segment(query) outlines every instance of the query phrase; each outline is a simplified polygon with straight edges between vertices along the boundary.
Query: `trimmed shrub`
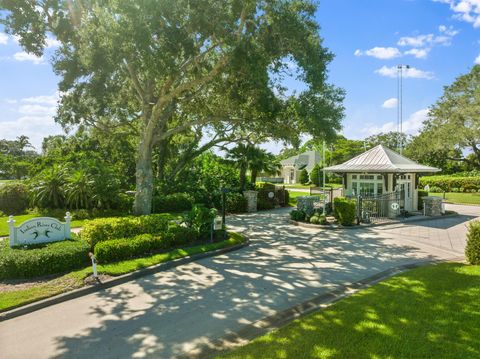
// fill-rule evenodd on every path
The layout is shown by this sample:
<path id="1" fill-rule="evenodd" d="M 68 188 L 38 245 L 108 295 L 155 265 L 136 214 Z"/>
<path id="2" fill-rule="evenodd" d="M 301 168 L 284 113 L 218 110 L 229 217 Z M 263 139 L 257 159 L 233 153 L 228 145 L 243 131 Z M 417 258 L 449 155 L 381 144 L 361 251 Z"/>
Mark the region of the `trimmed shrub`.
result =
<path id="1" fill-rule="evenodd" d="M 226 194 L 226 211 L 230 213 L 242 213 L 246 212 L 247 208 L 247 200 L 243 195 L 243 194 L 237 192 L 234 192 Z"/>
<path id="2" fill-rule="evenodd" d="M 477 265 L 480 264 L 480 221 L 474 221 L 469 224 L 467 236 L 467 241 L 465 251 L 465 255 L 468 262 L 473 265 Z"/>
<path id="3" fill-rule="evenodd" d="M 171 247 L 180 246 L 190 244 L 198 240 L 199 238 L 197 232 L 192 228 L 185 227 L 181 226 L 171 226 L 165 234 L 164 237 L 165 242 Z"/>
<path id="4" fill-rule="evenodd" d="M 327 225 L 328 223 L 328 222 L 325 215 L 321 215 L 320 217 L 319 215 L 319 224 L 323 225 Z"/>
<path id="5" fill-rule="evenodd" d="M 318 224 L 320 223 L 320 219 L 318 215 L 315 215 L 310 218 L 310 223 L 313 224 Z"/>
<path id="6" fill-rule="evenodd" d="M 304 211 L 300 210 L 292 210 L 290 213 L 290 218 L 295 221 L 304 221 L 306 217 L 306 213 Z"/>
<path id="7" fill-rule="evenodd" d="M 289 205 L 290 197 L 289 191 L 287 190 L 285 190 L 285 200 L 284 207 L 290 206 Z"/>
<path id="8" fill-rule="evenodd" d="M 92 220 L 86 222 L 80 234 L 82 239 L 86 241 L 94 248 L 97 243 L 108 240 L 133 237 L 142 234 L 162 234 L 167 230 L 170 217 L 169 215 L 156 214 L 152 215 L 135 217 L 127 217 L 101 218 Z"/>
<path id="9" fill-rule="evenodd" d="M 340 224 L 346 226 L 350 226 L 355 223 L 356 213 L 356 205 L 355 201 L 342 197 L 338 197 L 334 199 L 334 207 L 335 215 L 337 219 Z"/>
<path id="10" fill-rule="evenodd" d="M 26 185 L 20 182 L 11 182 L 0 186 L 0 211 L 4 212 L 7 215 L 13 215 L 22 214 L 27 209 L 29 204 L 29 200 L 28 189 Z"/>
<path id="11" fill-rule="evenodd" d="M 136 257 L 160 250 L 168 248 L 168 244 L 159 236 L 155 236 L 151 234 L 144 234 L 129 238 L 115 239 L 97 243 L 94 252 L 95 256 L 100 263 L 107 263 Z"/>
<path id="12" fill-rule="evenodd" d="M 438 176 L 426 176 L 420 178 L 420 186 L 423 187 L 429 184 L 430 188 L 430 192 L 453 192 L 453 189 L 457 189 L 457 191 L 465 192 L 467 190 L 471 190 L 473 189 L 478 191 L 480 188 L 480 176 L 475 176 L 463 177 L 452 175 L 442 175 Z M 440 188 L 442 191 L 434 191 L 432 187 Z"/>
<path id="13" fill-rule="evenodd" d="M 309 181 L 309 175 L 307 170 L 305 169 L 303 169 L 300 174 L 299 179 L 301 184 L 307 184 Z"/>
<path id="14" fill-rule="evenodd" d="M 7 240 L 0 242 L 0 279 L 21 279 L 37 277 L 53 274 L 61 273 L 84 267 L 89 264 L 89 256 L 88 258 L 89 244 L 82 240 L 69 240 L 44 244 L 40 245 L 30 246 L 26 249 L 22 247 L 14 248 L 10 248 Z"/>
<path id="15" fill-rule="evenodd" d="M 154 197 L 153 203 L 154 211 L 155 213 L 172 212 L 178 212 L 191 210 L 193 205 L 194 200 L 193 197 L 186 193 L 173 193 L 175 194 L 162 195 L 158 195 Z"/>

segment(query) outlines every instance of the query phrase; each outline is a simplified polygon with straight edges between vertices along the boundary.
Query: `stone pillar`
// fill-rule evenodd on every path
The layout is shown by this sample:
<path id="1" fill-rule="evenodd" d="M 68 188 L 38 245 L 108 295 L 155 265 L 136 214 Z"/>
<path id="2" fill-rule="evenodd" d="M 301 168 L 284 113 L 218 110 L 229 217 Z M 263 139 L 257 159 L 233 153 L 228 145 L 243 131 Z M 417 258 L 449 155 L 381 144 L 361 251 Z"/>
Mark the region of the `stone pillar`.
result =
<path id="1" fill-rule="evenodd" d="M 427 216 L 441 216 L 443 211 L 442 204 L 443 200 L 442 197 L 434 196 L 430 196 L 426 197 L 422 197 L 422 199 L 424 203 L 424 215 Z"/>
<path id="2" fill-rule="evenodd" d="M 247 212 L 249 213 L 256 212 L 257 210 L 257 199 L 258 191 L 248 190 L 243 192 L 244 197 L 247 199 Z"/>

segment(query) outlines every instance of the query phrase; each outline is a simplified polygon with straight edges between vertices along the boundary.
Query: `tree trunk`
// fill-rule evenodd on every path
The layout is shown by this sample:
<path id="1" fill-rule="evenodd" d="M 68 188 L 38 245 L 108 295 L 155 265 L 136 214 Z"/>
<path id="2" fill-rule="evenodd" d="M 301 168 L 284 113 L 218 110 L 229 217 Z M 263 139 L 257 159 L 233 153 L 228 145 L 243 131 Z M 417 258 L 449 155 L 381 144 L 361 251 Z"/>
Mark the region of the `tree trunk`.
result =
<path id="1" fill-rule="evenodd" d="M 153 184 L 152 155 L 152 150 L 151 146 L 143 141 L 140 142 L 138 150 L 138 156 L 136 166 L 136 189 L 134 207 L 134 215 L 146 215 L 151 213 L 152 206 Z"/>
<path id="2" fill-rule="evenodd" d="M 254 189 L 255 186 L 257 174 L 257 171 L 255 170 L 251 170 L 251 185 Z"/>
<path id="3" fill-rule="evenodd" d="M 240 190 L 243 192 L 245 190 L 246 184 L 246 171 L 247 169 L 245 164 L 241 164 L 240 169 Z"/>

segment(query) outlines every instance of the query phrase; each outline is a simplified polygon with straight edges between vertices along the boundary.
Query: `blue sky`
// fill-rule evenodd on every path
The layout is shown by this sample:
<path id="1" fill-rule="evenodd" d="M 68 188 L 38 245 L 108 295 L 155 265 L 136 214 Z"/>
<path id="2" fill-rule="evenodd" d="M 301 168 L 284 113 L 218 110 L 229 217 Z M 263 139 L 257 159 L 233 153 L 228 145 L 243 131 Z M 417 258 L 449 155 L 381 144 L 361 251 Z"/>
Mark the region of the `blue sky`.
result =
<path id="1" fill-rule="evenodd" d="M 429 108 L 442 93 L 443 86 L 450 84 L 458 75 L 468 72 L 475 62 L 480 63 L 480 0 L 321 0 L 317 14 L 324 43 L 336 56 L 330 67 L 330 82 L 345 89 L 347 93 L 345 103 L 346 110 L 343 133 L 349 138 L 360 139 L 375 133 L 395 130 L 397 114 L 395 101 L 397 94 L 396 66 L 401 63 L 412 66 L 404 79 L 404 128 L 407 133 L 416 134 L 420 128 Z M 33 144 L 38 147 L 45 135 L 62 133 L 61 128 L 53 122 L 57 97 L 57 80 L 48 61 L 57 44 L 54 39 L 49 39 L 49 47 L 42 59 L 23 53 L 15 39 L 2 33 L 0 28 L 0 138 L 12 139 L 23 134 L 29 136 Z M 280 150 L 278 145 L 271 144 L 266 147 L 276 153 Z"/>

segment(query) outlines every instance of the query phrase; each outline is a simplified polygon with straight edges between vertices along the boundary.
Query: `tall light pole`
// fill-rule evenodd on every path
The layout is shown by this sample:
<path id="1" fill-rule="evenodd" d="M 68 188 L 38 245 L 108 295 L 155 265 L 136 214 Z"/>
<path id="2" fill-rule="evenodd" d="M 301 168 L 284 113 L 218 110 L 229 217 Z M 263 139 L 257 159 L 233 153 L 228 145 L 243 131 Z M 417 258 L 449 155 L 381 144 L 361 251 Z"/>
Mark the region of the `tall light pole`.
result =
<path id="1" fill-rule="evenodd" d="M 403 65 L 401 64 L 397 66 L 397 132 L 400 137 L 400 147 L 399 149 L 401 155 L 403 151 L 403 70 L 411 69 L 409 65 Z"/>

